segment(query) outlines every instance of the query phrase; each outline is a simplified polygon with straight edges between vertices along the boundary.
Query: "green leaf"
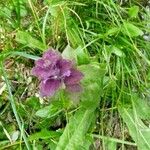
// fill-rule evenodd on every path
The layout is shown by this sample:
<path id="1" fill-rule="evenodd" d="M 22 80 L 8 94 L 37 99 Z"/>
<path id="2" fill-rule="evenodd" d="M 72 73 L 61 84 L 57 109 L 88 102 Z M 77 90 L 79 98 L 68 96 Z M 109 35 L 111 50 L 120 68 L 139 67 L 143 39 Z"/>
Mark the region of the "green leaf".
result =
<path id="1" fill-rule="evenodd" d="M 128 22 L 124 22 L 124 26 L 122 28 L 122 32 L 127 35 L 131 37 L 136 37 L 142 35 L 143 35 L 143 31 L 136 26 Z"/>
<path id="2" fill-rule="evenodd" d="M 0 61 L 2 61 L 6 59 L 8 57 L 16 56 L 14 57 L 19 56 L 20 56 L 25 58 L 34 60 L 38 60 L 40 57 L 33 55 L 25 53 L 27 52 L 15 51 L 6 51 L 5 53 L 5 51 L 1 53 L 0 57 Z"/>
<path id="3" fill-rule="evenodd" d="M 49 106 L 47 106 L 37 111 L 35 115 L 42 118 L 50 118 L 55 116 L 59 114 L 62 110 L 60 109 L 59 111 L 59 108 L 52 104 Z"/>
<path id="4" fill-rule="evenodd" d="M 10 52 L 11 55 L 16 55 L 21 56 L 25 58 L 34 60 L 38 60 L 40 57 L 34 55 L 28 54 L 25 52 L 13 51 L 15 52 Z"/>
<path id="5" fill-rule="evenodd" d="M 84 64 L 88 64 L 90 61 L 89 57 L 87 53 L 87 51 L 86 53 L 80 45 L 75 51 L 77 56 L 78 63 L 79 65 Z"/>
<path id="6" fill-rule="evenodd" d="M 65 129 L 62 135 L 59 140 L 56 150 L 72 150 L 85 149 L 89 149 L 91 142 L 86 139 L 86 135 L 89 130 L 91 125 L 93 125 L 93 122 L 95 122 L 95 111 L 98 106 L 99 102 L 100 92 L 100 84 L 98 84 L 98 80 L 105 74 L 103 73 L 101 77 L 100 70 L 100 64 L 96 63 L 92 63 L 94 64 L 84 65 L 80 66 L 80 68 L 83 72 L 85 76 L 83 80 L 83 83 L 87 83 L 85 84 L 87 85 L 83 92 L 83 94 L 81 97 L 80 109 L 77 110 L 74 116 L 72 116 L 69 120 L 69 122 L 65 128 Z"/>
<path id="7" fill-rule="evenodd" d="M 84 149 L 84 144 L 86 140 L 86 134 L 91 124 L 94 120 L 95 117 L 94 112 L 94 111 L 97 108 L 90 110 L 82 109 L 78 110 L 73 117 L 70 118 L 69 122 L 65 128 L 65 129 L 62 136 L 61 136 L 57 145 L 57 146 L 56 150 L 71 150 Z M 86 146 L 87 148 L 87 145 Z"/>
<path id="8" fill-rule="evenodd" d="M 144 99 L 140 99 L 142 98 L 138 97 L 138 95 L 132 94 L 133 96 L 133 100 L 134 106 L 136 110 L 137 115 L 142 119 L 143 119 L 147 120 L 145 119 L 150 120 L 150 106 L 148 102 L 148 100 Z"/>
<path id="9" fill-rule="evenodd" d="M 137 17 L 139 10 L 139 6 L 134 6 L 130 8 L 129 9 L 128 13 L 129 17 L 133 18 Z"/>
<path id="10" fill-rule="evenodd" d="M 43 51 L 44 50 L 48 48 L 41 42 L 30 35 L 29 33 L 21 31 L 18 31 L 16 35 L 16 41 L 20 43 L 25 45 L 26 46 L 33 48 L 35 48 L 39 49 Z"/>
<path id="11" fill-rule="evenodd" d="M 112 53 L 114 53 L 116 56 L 123 57 L 125 56 L 124 52 L 115 46 L 111 47 L 112 51 L 111 49 Z"/>
<path id="12" fill-rule="evenodd" d="M 17 131 L 14 131 L 11 136 L 11 138 L 13 142 L 17 141 L 18 138 L 20 133 L 19 133 L 18 129 Z"/>
<path id="13" fill-rule="evenodd" d="M 105 74 L 107 70 L 107 67 L 105 63 L 101 63 L 93 62 L 95 63 L 91 63 L 87 65 L 82 65 L 78 67 L 82 72 L 84 75 L 84 77 L 82 81 L 85 82 L 89 82 L 91 83 L 96 82 L 100 80 L 101 80 L 101 79 Z"/>
<path id="14" fill-rule="evenodd" d="M 67 59 L 70 59 L 76 61 L 79 65 L 84 64 L 86 64 L 90 62 L 88 54 L 85 52 L 84 52 L 83 48 L 80 47 L 80 45 L 77 49 L 73 49 L 70 45 L 67 45 L 67 46 L 62 53 L 62 56 Z"/>
<path id="15" fill-rule="evenodd" d="M 69 39 L 70 42 L 73 48 L 76 48 L 80 45 L 82 47 L 85 45 L 83 40 L 83 36 L 84 36 L 80 29 L 79 28 L 78 24 L 75 22 L 77 21 L 75 21 L 70 17 L 68 20 L 67 32 Z"/>
<path id="16" fill-rule="evenodd" d="M 62 53 L 63 58 L 73 60 L 77 62 L 77 56 L 74 49 L 69 45 L 68 44 Z"/>
<path id="17" fill-rule="evenodd" d="M 25 102 L 26 105 L 30 108 L 32 108 L 32 112 L 34 110 L 38 110 L 39 109 L 41 105 L 39 100 L 40 99 L 34 96 L 30 96 L 32 97 L 27 98 Z"/>
<path id="18" fill-rule="evenodd" d="M 135 110 L 134 110 L 130 108 L 125 108 L 122 106 L 120 107 L 119 108 L 119 112 L 121 116 L 123 119 L 123 120 L 126 124 L 129 130 L 130 134 L 135 142 L 136 142 L 137 145 L 139 150 L 149 150 L 150 148 L 150 131 L 149 127 L 146 126 L 139 117 Z"/>
<path id="19" fill-rule="evenodd" d="M 85 85 L 83 91 L 84 89 L 84 91 L 81 96 L 82 101 L 81 101 L 80 105 L 85 108 L 90 110 L 91 109 L 92 109 L 98 106 L 100 94 L 104 93 L 102 91 L 102 87 L 99 86 L 102 84 L 97 83 L 93 82 L 95 83 L 90 83 L 86 85 L 86 88 Z"/>
<path id="20" fill-rule="evenodd" d="M 112 36 L 119 32 L 120 30 L 120 28 L 116 27 L 112 27 L 114 28 L 109 29 L 106 34 L 106 36 Z"/>
<path id="21" fill-rule="evenodd" d="M 50 131 L 46 129 L 41 130 L 43 131 L 37 132 L 29 136 L 29 140 L 35 140 L 42 139 L 55 138 L 60 136 L 61 134 L 61 133 L 53 131 Z"/>

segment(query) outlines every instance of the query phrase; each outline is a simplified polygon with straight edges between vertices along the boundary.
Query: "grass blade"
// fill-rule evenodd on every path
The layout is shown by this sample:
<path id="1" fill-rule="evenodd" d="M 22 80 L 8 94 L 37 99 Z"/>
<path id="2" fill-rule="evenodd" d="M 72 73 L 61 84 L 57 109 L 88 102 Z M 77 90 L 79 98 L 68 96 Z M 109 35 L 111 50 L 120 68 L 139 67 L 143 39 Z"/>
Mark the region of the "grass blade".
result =
<path id="1" fill-rule="evenodd" d="M 19 127 L 20 131 L 21 132 L 26 146 L 28 150 L 30 150 L 30 146 L 27 140 L 27 138 L 25 134 L 25 133 L 22 128 L 22 124 L 18 115 L 16 108 L 15 102 L 11 91 L 11 87 L 8 78 L 7 80 L 7 75 L 2 63 L 2 61 L 0 65 L 1 67 L 2 73 L 4 77 L 8 91 L 9 95 L 9 98 L 13 112 Z"/>

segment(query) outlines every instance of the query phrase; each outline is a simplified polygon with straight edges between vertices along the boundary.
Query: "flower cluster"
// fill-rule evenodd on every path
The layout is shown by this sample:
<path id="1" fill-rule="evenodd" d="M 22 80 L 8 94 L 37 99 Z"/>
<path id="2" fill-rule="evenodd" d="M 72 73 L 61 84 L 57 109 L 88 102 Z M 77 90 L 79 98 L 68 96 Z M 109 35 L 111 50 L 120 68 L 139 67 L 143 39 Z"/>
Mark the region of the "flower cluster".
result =
<path id="1" fill-rule="evenodd" d="M 40 95 L 43 96 L 49 96 L 49 97 L 53 96 L 58 89 L 62 87 L 65 87 L 66 90 L 70 92 L 77 92 L 81 91 L 80 81 L 83 77 L 83 74 L 75 68 L 73 61 L 65 59 L 63 59 L 60 53 L 56 51 L 52 50 L 48 50 L 43 54 L 42 58 L 41 58 L 36 61 L 35 60 L 35 65 L 32 70 L 32 74 L 37 77 L 40 81 L 40 86 L 39 84 L 40 91 Z"/>

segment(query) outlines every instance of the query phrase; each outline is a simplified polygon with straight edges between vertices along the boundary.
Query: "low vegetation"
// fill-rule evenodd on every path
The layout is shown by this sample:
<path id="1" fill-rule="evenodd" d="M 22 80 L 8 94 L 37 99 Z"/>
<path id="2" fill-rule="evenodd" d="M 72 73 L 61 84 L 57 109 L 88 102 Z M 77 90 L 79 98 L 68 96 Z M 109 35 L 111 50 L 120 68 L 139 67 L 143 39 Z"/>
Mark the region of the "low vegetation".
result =
<path id="1" fill-rule="evenodd" d="M 121 150 L 150 150 L 150 55 L 150 3 L 145 0 L 129 0 L 125 1 L 119 0 L 63 0 L 6 0 L 8 1 L 1 0 L 0 7 L 0 109 L 0 150 L 44 150 Z M 41 78 L 42 75 L 33 72 L 33 68 L 39 59 L 50 49 L 58 51 L 62 58 L 73 64 L 65 73 L 65 76 L 62 72 L 60 78 L 64 84 L 58 87 L 52 95 L 43 90 L 52 87 L 42 88 L 43 96 L 40 93 L 39 81 L 45 83 L 48 77 Z M 77 74 L 71 84 L 81 86 L 76 92 L 67 92 L 65 89 L 69 86 L 67 80 L 73 71 L 72 66 L 80 74 L 80 79 Z M 55 73 L 52 79 L 56 79 L 58 73 Z M 41 81 L 36 77 L 39 77 Z"/>

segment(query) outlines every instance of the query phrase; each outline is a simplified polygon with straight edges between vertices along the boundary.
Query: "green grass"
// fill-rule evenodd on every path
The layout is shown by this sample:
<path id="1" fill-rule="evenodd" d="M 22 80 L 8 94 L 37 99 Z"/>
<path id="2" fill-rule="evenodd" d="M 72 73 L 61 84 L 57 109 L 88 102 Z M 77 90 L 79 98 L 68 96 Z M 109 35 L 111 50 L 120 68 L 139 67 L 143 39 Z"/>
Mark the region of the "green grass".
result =
<path id="1" fill-rule="evenodd" d="M 0 7 L 0 64 L 0 131 L 0 150 L 5 149 L 48 149 L 67 150 L 89 149 L 110 150 L 119 149 L 123 150 L 130 149 L 150 150 L 150 131 L 149 127 L 150 119 L 149 91 L 150 85 L 150 41 L 144 39 L 144 36 L 150 34 L 150 16 L 149 12 L 146 8 L 146 1 L 138 0 L 126 2 L 107 0 L 79 0 L 75 1 L 63 0 L 46 0 L 42 1 L 32 0 L 14 0 L 2 1 Z M 58 92 L 52 99 L 39 97 L 38 88 L 38 81 L 31 74 L 31 70 L 34 65 L 34 61 L 38 59 L 47 48 L 54 48 L 59 50 L 65 57 L 76 60 L 78 67 L 85 75 L 82 83 L 84 91 L 81 95 L 74 99 L 75 95 L 71 96 Z"/>

